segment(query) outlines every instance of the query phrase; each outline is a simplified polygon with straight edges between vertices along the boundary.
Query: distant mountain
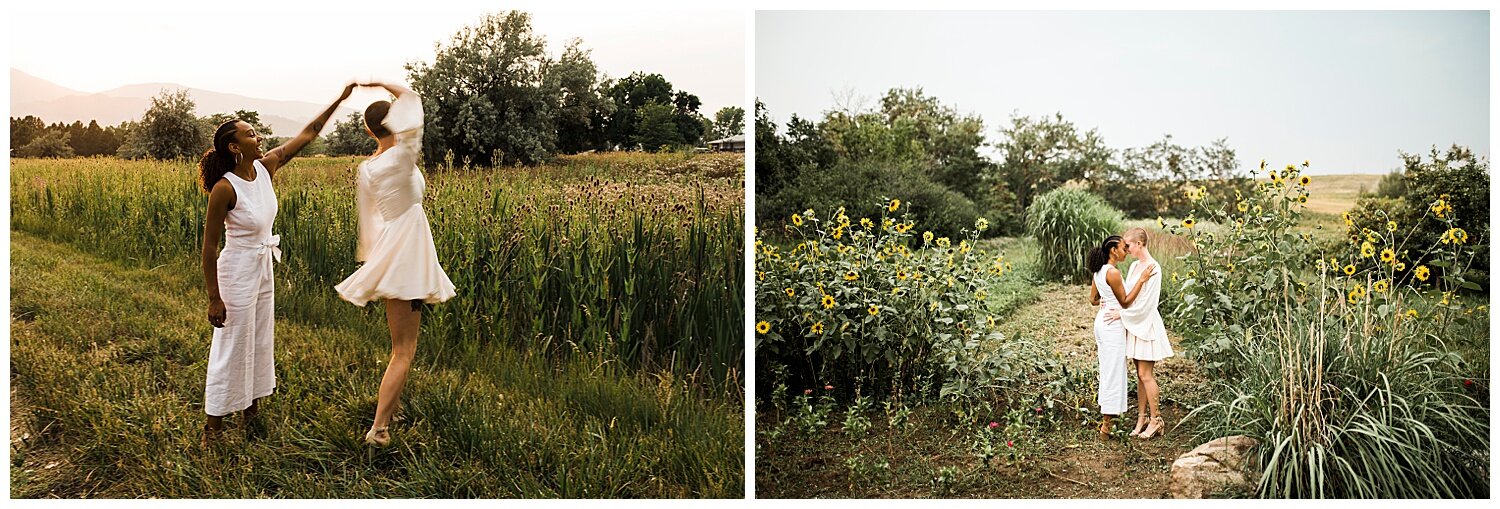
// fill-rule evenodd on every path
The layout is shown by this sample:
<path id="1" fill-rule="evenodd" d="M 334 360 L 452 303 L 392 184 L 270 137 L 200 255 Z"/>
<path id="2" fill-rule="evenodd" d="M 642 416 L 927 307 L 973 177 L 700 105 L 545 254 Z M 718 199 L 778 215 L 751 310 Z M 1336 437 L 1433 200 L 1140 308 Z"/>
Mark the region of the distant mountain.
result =
<path id="1" fill-rule="evenodd" d="M 115 125 L 127 120 L 138 120 L 150 104 L 150 99 L 164 90 L 185 89 L 195 103 L 198 115 L 205 116 L 215 113 L 231 113 L 237 110 L 257 111 L 263 123 L 270 127 L 274 136 L 290 136 L 298 131 L 327 105 L 306 102 L 263 99 L 187 87 L 171 83 L 153 83 L 128 85 L 93 94 L 73 90 L 11 68 L 11 117 L 33 115 L 48 123 L 98 120 L 101 125 Z M 323 134 L 331 133 L 334 122 L 357 110 L 341 106 L 325 128 Z"/>

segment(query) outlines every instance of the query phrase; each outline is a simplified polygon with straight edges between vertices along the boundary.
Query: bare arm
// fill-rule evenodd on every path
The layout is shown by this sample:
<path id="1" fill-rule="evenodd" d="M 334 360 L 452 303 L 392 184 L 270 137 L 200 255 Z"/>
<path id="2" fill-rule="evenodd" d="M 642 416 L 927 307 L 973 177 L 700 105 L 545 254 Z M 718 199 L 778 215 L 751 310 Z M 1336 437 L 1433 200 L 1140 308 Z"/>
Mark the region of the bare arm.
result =
<path id="1" fill-rule="evenodd" d="M 1090 284 L 1090 295 L 1089 299 L 1092 305 L 1097 307 L 1100 303 L 1100 295 L 1097 288 L 1094 284 Z"/>
<path id="2" fill-rule="evenodd" d="M 204 229 L 202 253 L 202 269 L 204 277 L 204 285 L 209 299 L 208 320 L 214 328 L 223 327 L 226 317 L 226 310 L 220 294 L 217 275 L 218 245 L 225 231 L 225 219 L 229 210 L 237 200 L 230 182 L 221 179 L 214 186 L 210 194 Z"/>
<path id="3" fill-rule="evenodd" d="M 1110 286 L 1121 306 L 1128 309 L 1138 296 L 1141 289 L 1154 273 L 1155 269 L 1155 264 L 1147 266 L 1142 275 L 1137 281 L 1128 294 L 1123 290 L 1124 285 L 1119 272 L 1113 271 L 1107 274 L 1107 279 Z"/>
<path id="4" fill-rule="evenodd" d="M 283 144 L 267 153 L 262 157 L 261 161 L 273 177 L 279 168 L 287 163 L 310 142 L 315 139 L 343 100 L 347 99 L 356 85 L 351 83 L 346 86 L 338 99 L 331 104 L 316 118 L 306 126 L 303 130 Z"/>
<path id="5" fill-rule="evenodd" d="M 413 92 L 410 89 L 398 84 L 391 84 L 376 82 L 360 84 L 362 86 L 383 87 L 394 96 L 399 98 L 405 94 Z"/>

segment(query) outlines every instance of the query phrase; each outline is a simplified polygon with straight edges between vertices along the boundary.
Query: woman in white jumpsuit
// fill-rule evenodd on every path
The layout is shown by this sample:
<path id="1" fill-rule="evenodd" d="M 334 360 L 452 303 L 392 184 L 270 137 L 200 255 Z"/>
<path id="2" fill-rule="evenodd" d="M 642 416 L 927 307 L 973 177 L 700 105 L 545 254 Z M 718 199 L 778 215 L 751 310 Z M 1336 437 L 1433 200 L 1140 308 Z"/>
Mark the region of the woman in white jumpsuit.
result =
<path id="1" fill-rule="evenodd" d="M 417 165 L 420 154 L 424 116 L 421 97 L 403 86 L 386 84 L 368 84 L 385 88 L 397 97 L 394 102 L 378 101 L 366 109 L 365 116 L 367 132 L 378 140 L 377 152 L 359 166 L 357 181 L 359 240 L 356 258 L 365 263 L 335 288 L 341 297 L 359 306 L 378 299 L 384 300 L 392 339 L 392 353 L 380 386 L 374 420 L 365 437 L 366 444 L 384 446 L 390 443 L 389 424 L 399 402 L 414 355 L 420 323 L 422 303 L 442 303 L 455 295 L 455 287 L 440 266 L 429 223 L 422 205 L 425 180 Z"/>
<path id="2" fill-rule="evenodd" d="M 1101 438 L 1107 438 L 1111 432 L 1113 418 L 1126 410 L 1128 386 L 1125 361 L 1126 331 L 1116 315 L 1122 309 L 1128 307 L 1135 299 L 1145 280 L 1138 282 L 1128 294 L 1124 290 L 1121 273 L 1114 266 L 1127 256 L 1121 236 L 1110 236 L 1099 246 L 1090 251 L 1086 260 L 1086 266 L 1093 275 L 1090 287 L 1090 302 L 1101 307 L 1095 318 L 1094 328 L 1099 361 L 1099 376 L 1098 401 L 1102 417 L 1099 429 Z M 1145 269 L 1148 277 L 1156 267 L 1152 266 Z"/>
<path id="3" fill-rule="evenodd" d="M 205 444 L 215 439 L 223 428 L 223 416 L 242 410 L 248 420 L 257 413 L 257 401 L 273 392 L 276 384 L 274 369 L 274 285 L 271 265 L 280 258 L 279 236 L 270 233 L 279 208 L 272 181 L 277 172 L 314 138 L 355 85 L 346 86 L 342 95 L 299 134 L 269 152 L 261 153 L 262 137 L 251 124 L 237 119 L 220 124 L 213 136 L 213 145 L 199 161 L 200 183 L 209 194 L 202 251 L 202 269 L 209 302 L 207 316 L 213 330 L 206 375 L 204 408 L 207 418 L 203 440 Z M 221 237 L 225 245 L 219 250 Z"/>

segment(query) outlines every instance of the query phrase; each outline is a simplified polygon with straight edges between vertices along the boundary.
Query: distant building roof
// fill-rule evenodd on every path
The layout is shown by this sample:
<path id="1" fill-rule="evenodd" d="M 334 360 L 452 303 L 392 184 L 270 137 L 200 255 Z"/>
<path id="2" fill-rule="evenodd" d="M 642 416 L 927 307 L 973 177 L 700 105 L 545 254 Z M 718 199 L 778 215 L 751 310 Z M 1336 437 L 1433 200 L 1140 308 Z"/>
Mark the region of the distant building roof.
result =
<path id="1" fill-rule="evenodd" d="M 712 144 L 727 143 L 745 143 L 745 136 L 742 134 L 729 137 L 710 141 L 706 143 Z"/>

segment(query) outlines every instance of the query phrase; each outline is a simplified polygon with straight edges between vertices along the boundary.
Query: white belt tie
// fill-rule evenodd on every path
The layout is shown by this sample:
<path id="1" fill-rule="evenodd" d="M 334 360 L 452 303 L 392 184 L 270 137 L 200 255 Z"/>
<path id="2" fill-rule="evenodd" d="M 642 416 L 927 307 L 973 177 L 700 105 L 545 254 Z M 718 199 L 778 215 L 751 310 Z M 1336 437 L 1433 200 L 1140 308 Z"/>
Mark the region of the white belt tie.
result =
<path id="1" fill-rule="evenodd" d="M 272 235 L 257 247 L 257 253 L 260 258 L 264 260 L 264 267 L 268 274 L 271 271 L 273 262 L 280 262 L 282 258 L 282 253 L 279 247 L 280 235 Z M 270 256 L 266 256 L 269 252 Z"/>

